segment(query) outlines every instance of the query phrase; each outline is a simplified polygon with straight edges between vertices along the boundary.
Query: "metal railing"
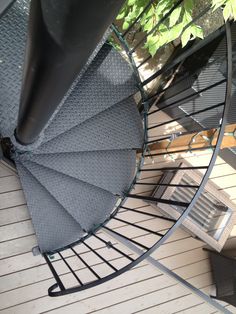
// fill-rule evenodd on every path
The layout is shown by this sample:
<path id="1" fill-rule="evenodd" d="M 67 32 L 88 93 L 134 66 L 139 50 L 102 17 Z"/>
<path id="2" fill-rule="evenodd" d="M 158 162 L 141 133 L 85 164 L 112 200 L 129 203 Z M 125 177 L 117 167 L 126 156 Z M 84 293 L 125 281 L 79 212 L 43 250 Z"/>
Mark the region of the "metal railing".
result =
<path id="1" fill-rule="evenodd" d="M 146 34 L 135 47 L 130 48 L 126 38 L 130 31 L 139 21 L 141 14 L 123 35 L 116 26 L 112 26 L 113 33 L 122 46 L 132 67 L 136 77 L 141 96 L 140 108 L 144 123 L 145 144 L 141 153 L 136 175 L 130 189 L 117 207 L 106 221 L 76 243 L 57 251 L 45 253 L 44 257 L 56 281 L 48 290 L 50 296 L 59 296 L 83 290 L 103 283 L 125 272 L 141 262 L 165 242 L 182 223 L 196 203 L 208 180 L 220 149 L 226 123 L 226 119 L 230 104 L 231 96 L 232 72 L 232 47 L 231 32 L 229 23 L 210 35 L 206 39 L 192 43 L 171 61 L 166 63 L 162 68 L 142 81 L 140 74 L 141 69 L 150 57 L 137 65 L 134 55 L 137 48 L 145 41 Z M 169 87 L 159 85 L 151 96 L 145 86 L 158 77 L 166 76 L 166 73 L 178 73 L 179 67 L 184 61 L 205 48 L 214 41 L 220 40 L 224 42 L 227 64 L 226 78 L 201 88 L 189 95 L 175 101 L 165 104 L 164 95 L 175 82 Z M 197 117 L 202 114 L 215 113 L 215 109 L 220 117 L 220 121 L 214 126 L 218 133 L 217 140 L 214 146 L 209 140 L 209 145 L 199 148 L 192 148 L 190 144 L 187 149 L 172 150 L 170 146 L 166 152 L 151 152 L 150 148 L 152 144 L 177 137 L 179 133 L 172 128 L 173 123 L 178 123 L 186 125 L 186 120 L 195 126 L 186 129 L 181 134 L 190 134 L 210 129 L 198 122 Z M 158 197 L 153 197 L 148 189 L 147 193 L 136 194 L 134 188 L 147 185 L 152 190 L 156 188 L 166 188 L 170 187 L 192 189 L 196 191 L 190 203 L 163 198 L 163 193 Z M 125 204 L 132 199 L 140 200 L 146 202 L 160 203 L 182 208 L 183 212 L 177 220 L 149 210 L 149 206 L 131 207 Z M 197 185 L 186 185 L 169 183 L 158 179 L 168 173 L 174 174 L 179 171 L 194 170 L 202 172 L 202 181 Z M 224 102 L 212 103 L 208 108 L 192 108 L 192 97 L 214 92 L 220 86 L 225 90 Z M 210 155 L 208 163 L 202 166 L 182 166 L 182 153 L 205 152 Z M 189 102 L 189 111 L 185 109 L 181 111 L 179 116 L 165 122 L 150 122 L 150 117 L 157 116 L 162 112 L 172 114 L 167 110 L 178 107 Z M 134 256 L 125 247 L 121 247 L 115 240 L 108 237 L 107 233 L 117 235 L 143 251 L 142 255 Z M 180 153 L 171 164 L 164 157 L 172 156 Z M 163 19 L 167 18 L 171 12 L 183 1 L 178 1 Z M 155 173 L 151 176 L 152 182 L 148 182 L 147 177 L 142 176 L 146 173 Z M 155 228 L 150 228 L 147 223 L 153 219 L 156 223 Z M 210 9 L 206 7 L 198 17 L 202 17 Z M 208 69 L 210 60 L 203 68 Z M 143 14 L 153 1 L 150 1 L 149 5 L 145 8 Z M 135 222 L 130 218 L 136 216 Z M 154 134 L 152 131 L 161 130 Z M 148 161 L 154 161 L 154 165 Z M 165 221 L 165 227 L 161 227 Z M 133 214 L 127 216 L 128 212 Z"/>

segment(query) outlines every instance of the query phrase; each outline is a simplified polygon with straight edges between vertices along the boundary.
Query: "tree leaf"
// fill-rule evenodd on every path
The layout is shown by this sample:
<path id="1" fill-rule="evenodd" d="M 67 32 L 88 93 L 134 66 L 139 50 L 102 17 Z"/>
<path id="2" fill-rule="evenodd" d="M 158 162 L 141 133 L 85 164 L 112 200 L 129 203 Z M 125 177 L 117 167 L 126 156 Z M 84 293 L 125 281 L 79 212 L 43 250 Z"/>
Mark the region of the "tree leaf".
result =
<path id="1" fill-rule="evenodd" d="M 223 10 L 224 21 L 225 20 L 226 22 L 229 18 L 230 20 L 231 14 L 231 3 L 229 2 L 227 2 Z"/>
<path id="2" fill-rule="evenodd" d="M 156 12 L 158 15 L 163 14 L 164 9 L 170 4 L 170 0 L 160 0 L 157 5 Z"/>
<path id="3" fill-rule="evenodd" d="M 145 24 L 143 27 L 143 30 L 147 32 L 151 31 L 151 30 L 153 27 L 153 18 L 149 18 L 149 19 Z"/>
<path id="4" fill-rule="evenodd" d="M 191 28 L 187 28 L 183 33 L 181 37 L 182 47 L 186 46 L 186 45 L 190 39 L 191 37 Z"/>
<path id="5" fill-rule="evenodd" d="M 160 48 L 166 44 L 168 40 L 167 32 L 163 32 L 165 33 L 161 33 L 163 34 L 159 36 L 155 36 L 156 39 L 154 39 L 153 43 L 151 43 L 148 47 L 149 52 L 151 55 L 153 57 L 159 49 Z"/>
<path id="6" fill-rule="evenodd" d="M 125 20 L 122 26 L 123 30 L 127 30 L 128 29 L 130 24 L 126 21 Z"/>
<path id="7" fill-rule="evenodd" d="M 160 25 L 158 30 L 161 32 L 167 31 L 168 29 L 168 27 L 164 24 L 163 23 Z"/>
<path id="8" fill-rule="evenodd" d="M 146 17 L 149 18 L 154 16 L 155 12 L 155 7 L 153 6 L 151 6 L 146 14 Z"/>
<path id="9" fill-rule="evenodd" d="M 213 10 L 214 11 L 220 7 L 224 5 L 227 0 L 212 0 L 212 4 Z"/>
<path id="10" fill-rule="evenodd" d="M 192 20 L 192 18 L 191 14 L 187 11 L 185 11 L 183 17 L 182 21 L 184 25 L 185 25 L 189 24 Z"/>
<path id="11" fill-rule="evenodd" d="M 236 4 L 235 0 L 230 0 L 231 6 L 231 11 L 234 19 L 236 22 Z"/>
<path id="12" fill-rule="evenodd" d="M 180 23 L 178 24 L 177 24 L 169 30 L 168 37 L 168 42 L 169 42 L 173 41 L 179 37 L 183 29 L 183 25 L 184 24 Z"/>
<path id="13" fill-rule="evenodd" d="M 124 18 L 127 12 L 126 8 L 122 8 L 122 9 L 116 18 L 118 20 L 120 20 Z"/>
<path id="14" fill-rule="evenodd" d="M 146 42 L 145 47 L 148 48 L 149 53 L 153 56 L 152 57 L 154 56 L 158 48 L 158 44 L 159 36 L 157 35 L 149 35 Z"/>
<path id="15" fill-rule="evenodd" d="M 143 26 L 145 26 L 145 24 L 149 21 L 151 20 L 149 19 L 153 19 L 155 14 L 155 10 L 154 6 L 151 6 L 147 12 L 143 14 L 140 20 L 140 24 Z M 142 6 L 142 11 L 140 11 L 140 14 L 143 10 L 143 8 Z"/>
<path id="16" fill-rule="evenodd" d="M 152 56 L 153 58 L 156 53 L 158 49 L 157 43 L 156 45 L 148 46 L 148 50 L 151 56 Z"/>
<path id="17" fill-rule="evenodd" d="M 197 38 L 195 37 L 203 39 L 204 38 L 203 31 L 201 27 L 197 25 L 192 25 L 191 29 L 191 33 L 193 34 L 194 38 Z"/>
<path id="18" fill-rule="evenodd" d="M 166 31 L 162 33 L 160 37 L 159 35 L 159 39 L 157 43 L 157 50 L 165 45 L 168 41 L 168 31 Z"/>
<path id="19" fill-rule="evenodd" d="M 181 5 L 180 7 L 177 7 L 171 14 L 169 20 L 169 27 L 170 27 L 174 26 L 177 22 L 179 20 L 182 9 Z"/>

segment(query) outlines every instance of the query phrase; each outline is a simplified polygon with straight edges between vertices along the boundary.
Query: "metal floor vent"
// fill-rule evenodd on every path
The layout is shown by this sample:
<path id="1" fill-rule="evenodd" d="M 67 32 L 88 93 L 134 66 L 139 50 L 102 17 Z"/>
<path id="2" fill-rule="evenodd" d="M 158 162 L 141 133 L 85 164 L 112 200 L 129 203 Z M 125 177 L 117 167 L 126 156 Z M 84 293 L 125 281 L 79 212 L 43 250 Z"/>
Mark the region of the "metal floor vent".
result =
<path id="1" fill-rule="evenodd" d="M 193 209 L 189 214 L 189 218 L 200 228 L 210 235 L 217 239 L 219 238 L 221 233 L 227 224 L 232 214 L 232 209 L 222 203 L 216 195 L 210 194 L 207 190 L 201 194 Z M 176 189 L 172 196 L 172 200 L 181 200 L 190 201 L 194 195 L 193 190 L 182 191 L 184 190 L 180 188 L 178 190 Z M 180 181 L 180 184 L 196 184 L 196 182 L 188 175 L 185 173 Z"/>
<path id="2" fill-rule="evenodd" d="M 219 190 L 212 182 L 208 182 L 203 192 L 199 197 L 196 203 L 190 212 L 187 219 L 183 222 L 183 226 L 192 234 L 198 237 L 211 246 L 218 250 L 221 250 L 231 231 L 236 217 L 234 216 L 235 205 L 231 203 L 225 192 Z M 163 176 L 162 180 L 168 181 L 168 184 L 175 184 L 175 187 L 162 187 L 161 193 L 163 198 L 168 198 L 174 201 L 190 203 L 195 194 L 195 190 L 192 188 L 185 188 L 180 186 L 196 186 L 201 179 L 201 175 L 196 171 L 177 171 L 168 176 Z M 162 204 L 158 203 L 157 205 L 161 212 L 169 217 L 177 219 L 184 211 L 184 208 L 180 206 Z M 160 189 L 156 188 L 153 194 L 154 197 L 160 197 Z"/>

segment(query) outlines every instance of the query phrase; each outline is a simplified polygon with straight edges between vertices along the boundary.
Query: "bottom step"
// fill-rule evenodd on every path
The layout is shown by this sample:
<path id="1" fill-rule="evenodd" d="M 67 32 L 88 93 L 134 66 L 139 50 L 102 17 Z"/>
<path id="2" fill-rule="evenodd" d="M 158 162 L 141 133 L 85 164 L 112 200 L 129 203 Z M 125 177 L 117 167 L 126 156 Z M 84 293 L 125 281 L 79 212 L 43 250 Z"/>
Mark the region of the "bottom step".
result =
<path id="1" fill-rule="evenodd" d="M 62 248 L 80 239 L 84 233 L 81 227 L 47 191 L 31 174 L 23 165 L 16 161 L 17 168 L 23 187 L 28 207 L 37 237 L 41 252 L 47 252 Z"/>

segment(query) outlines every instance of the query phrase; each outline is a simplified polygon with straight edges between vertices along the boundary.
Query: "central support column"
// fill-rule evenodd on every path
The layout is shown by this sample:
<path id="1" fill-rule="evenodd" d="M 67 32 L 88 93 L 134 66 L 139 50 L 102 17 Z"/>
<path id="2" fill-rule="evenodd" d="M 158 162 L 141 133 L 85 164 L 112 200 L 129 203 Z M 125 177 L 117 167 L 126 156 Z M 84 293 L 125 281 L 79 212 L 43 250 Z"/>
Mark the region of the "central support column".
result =
<path id="1" fill-rule="evenodd" d="M 118 13 L 124 1 L 125 0 L 68 0 L 64 1 L 58 0 L 31 0 L 27 43 L 24 70 L 23 82 L 17 128 L 16 129 L 16 138 L 19 143 L 26 145 L 33 143 L 43 129 L 58 105 L 81 70 L 99 42 L 107 29 L 113 21 Z"/>

